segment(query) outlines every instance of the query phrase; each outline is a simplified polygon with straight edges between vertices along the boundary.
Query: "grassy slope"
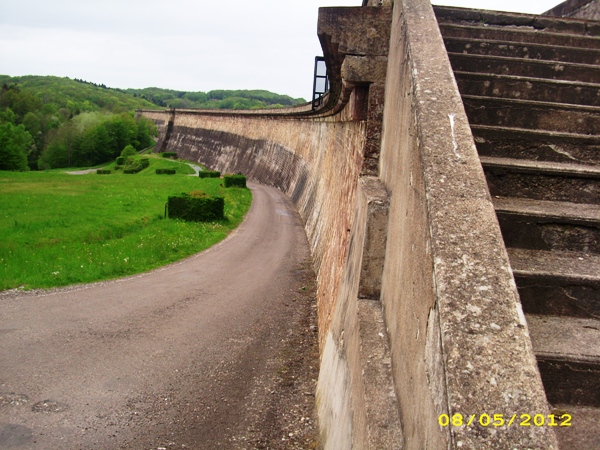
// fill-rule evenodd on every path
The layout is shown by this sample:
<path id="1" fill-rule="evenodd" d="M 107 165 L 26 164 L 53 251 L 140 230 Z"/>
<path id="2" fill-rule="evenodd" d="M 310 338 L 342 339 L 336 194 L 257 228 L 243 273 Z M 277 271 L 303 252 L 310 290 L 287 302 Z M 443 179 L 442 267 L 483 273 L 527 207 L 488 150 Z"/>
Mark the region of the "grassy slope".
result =
<path id="1" fill-rule="evenodd" d="M 27 288 L 49 287 L 114 278 L 146 271 L 183 258 L 207 248 L 222 239 L 241 222 L 251 203 L 250 190 L 222 188 L 220 179 L 202 179 L 192 176 L 178 175 L 155 175 L 155 168 L 177 166 L 182 173 L 192 171 L 189 167 L 173 161 L 152 158 L 150 167 L 135 175 L 116 173 L 109 175 L 71 175 L 59 172 L 36 172 L 26 173 L 0 172 L 0 227 L 3 231 L 0 241 L 0 290 L 23 286 Z M 191 223 L 163 219 L 164 205 L 169 195 L 197 189 L 224 196 L 226 201 L 225 212 L 227 220 L 213 223 Z"/>

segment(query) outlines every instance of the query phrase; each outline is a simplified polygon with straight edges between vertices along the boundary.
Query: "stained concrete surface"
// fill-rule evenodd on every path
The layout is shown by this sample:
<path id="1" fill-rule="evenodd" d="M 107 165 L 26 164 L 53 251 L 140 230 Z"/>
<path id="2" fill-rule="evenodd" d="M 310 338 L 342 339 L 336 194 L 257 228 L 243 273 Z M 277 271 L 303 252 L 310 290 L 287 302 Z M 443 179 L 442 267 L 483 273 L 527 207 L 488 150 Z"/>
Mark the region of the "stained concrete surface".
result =
<path id="1" fill-rule="evenodd" d="M 314 384 L 318 371 L 318 358 L 313 276 L 303 227 L 290 201 L 275 189 L 251 184 L 255 199 L 246 220 L 230 238 L 213 248 L 174 265 L 146 274 L 116 281 L 33 293 L 1 293 L 0 307 L 0 449 L 120 449 L 309 448 L 315 447 Z"/>

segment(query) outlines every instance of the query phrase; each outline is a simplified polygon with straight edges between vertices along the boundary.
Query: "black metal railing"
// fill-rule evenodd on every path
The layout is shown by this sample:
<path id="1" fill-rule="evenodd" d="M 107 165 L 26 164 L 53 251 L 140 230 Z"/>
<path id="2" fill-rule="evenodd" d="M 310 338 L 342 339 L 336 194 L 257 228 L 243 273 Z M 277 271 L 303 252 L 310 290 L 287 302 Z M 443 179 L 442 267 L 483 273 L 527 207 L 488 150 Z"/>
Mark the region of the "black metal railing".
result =
<path id="1" fill-rule="evenodd" d="M 312 109 L 314 110 L 319 107 L 322 103 L 324 95 L 329 91 L 329 80 L 327 71 L 327 67 L 325 62 L 325 58 L 320 56 L 315 57 L 314 76 L 313 84 L 312 105 Z"/>

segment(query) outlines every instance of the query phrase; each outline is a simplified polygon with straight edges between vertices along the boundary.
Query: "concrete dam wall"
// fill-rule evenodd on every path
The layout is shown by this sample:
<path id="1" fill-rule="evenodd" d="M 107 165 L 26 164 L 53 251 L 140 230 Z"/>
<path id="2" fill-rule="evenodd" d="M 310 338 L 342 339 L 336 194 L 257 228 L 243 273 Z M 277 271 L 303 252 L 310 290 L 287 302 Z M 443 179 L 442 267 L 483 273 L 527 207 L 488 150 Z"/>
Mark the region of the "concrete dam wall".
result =
<path id="1" fill-rule="evenodd" d="M 169 151 L 176 151 L 181 158 L 197 161 L 223 173 L 243 173 L 250 179 L 281 189 L 293 200 L 304 222 L 319 280 L 319 320 L 321 324 L 329 322 L 334 302 L 331 295 L 339 290 L 339 281 L 348 246 L 349 232 L 352 223 L 357 181 L 360 172 L 365 124 L 359 121 L 336 122 L 332 120 L 296 120 L 287 118 L 240 116 L 229 114 L 217 115 L 176 112 L 168 145 Z M 161 113 L 144 113 L 149 117 L 161 120 Z M 330 175 L 321 176 L 324 172 Z"/>
<path id="2" fill-rule="evenodd" d="M 503 239 L 467 117 L 433 9 L 428 0 L 365 1 L 362 8 L 320 8 L 318 32 L 331 79 L 331 90 L 322 107 L 313 112 L 306 107 L 281 111 L 231 112 L 180 110 L 140 112 L 159 124 L 160 136 L 156 151 L 176 151 L 179 156 L 224 172 L 242 172 L 252 180 L 279 188 L 293 200 L 305 224 L 317 276 L 321 369 L 316 392 L 322 443 L 325 449 L 558 448 L 554 429 L 547 427 L 448 425 L 443 417 L 500 415 L 509 420 L 514 414 L 549 414 L 548 405 Z"/>

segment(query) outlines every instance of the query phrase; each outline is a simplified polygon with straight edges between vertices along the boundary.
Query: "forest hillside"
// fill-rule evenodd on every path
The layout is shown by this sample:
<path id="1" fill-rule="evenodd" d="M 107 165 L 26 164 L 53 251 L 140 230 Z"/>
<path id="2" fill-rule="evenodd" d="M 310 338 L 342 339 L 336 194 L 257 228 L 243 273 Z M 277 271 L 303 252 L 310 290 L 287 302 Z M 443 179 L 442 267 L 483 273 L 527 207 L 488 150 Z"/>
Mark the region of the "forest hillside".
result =
<path id="1" fill-rule="evenodd" d="M 157 132 L 154 123 L 142 117 L 135 118 L 135 109 L 191 108 L 212 109 L 249 109 L 291 106 L 304 103 L 305 99 L 297 99 L 263 90 L 217 90 L 205 92 L 189 92 L 157 88 L 131 89 L 118 89 L 92 83 L 82 80 L 49 76 L 26 76 L 14 77 L 0 74 L 0 170 L 15 170 L 19 171 L 71 167 L 84 167 L 98 165 L 115 158 L 129 144 L 139 151 L 152 145 Z"/>

